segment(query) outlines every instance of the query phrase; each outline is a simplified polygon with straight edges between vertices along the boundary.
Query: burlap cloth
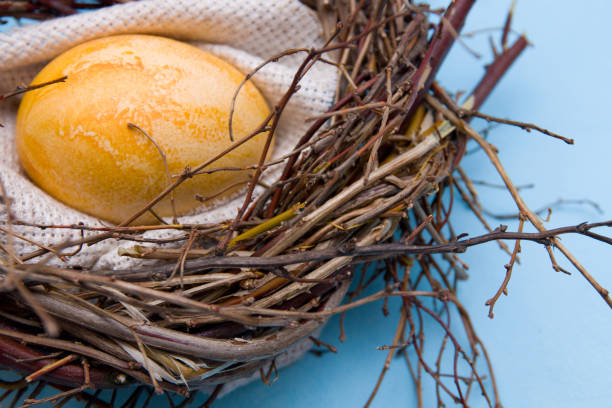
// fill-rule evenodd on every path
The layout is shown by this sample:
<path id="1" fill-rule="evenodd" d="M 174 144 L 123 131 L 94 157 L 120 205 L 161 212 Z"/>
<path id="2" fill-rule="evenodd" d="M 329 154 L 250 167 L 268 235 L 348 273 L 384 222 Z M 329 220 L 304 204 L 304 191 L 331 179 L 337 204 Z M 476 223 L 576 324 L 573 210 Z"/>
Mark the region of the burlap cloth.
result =
<path id="1" fill-rule="evenodd" d="M 161 35 L 187 41 L 232 63 L 243 72 L 249 72 L 266 59 L 290 48 L 308 48 L 322 44 L 321 29 L 316 15 L 297 0 L 143 0 L 18 28 L 0 34 L 0 92 L 11 91 L 19 85 L 28 84 L 46 62 L 66 50 L 87 40 L 115 34 L 138 33 Z M 72 225 L 81 222 L 89 226 L 103 226 L 99 220 L 70 208 L 49 196 L 30 181 L 19 167 L 15 143 L 15 120 L 19 99 L 15 98 L 0 102 L 0 152 L 0 178 L 11 200 L 10 209 L 17 220 L 46 225 Z M 335 68 L 319 62 L 302 81 L 300 90 L 292 99 L 282 117 L 276 137 L 273 159 L 290 152 L 308 125 L 306 117 L 324 112 L 332 104 L 337 77 Z M 267 65 L 253 79 L 272 107 L 288 88 L 304 54 L 296 54 Z M 117 247 L 123 243 L 109 240 L 86 248 L 70 259 L 69 264 L 92 268 L 124 268 L 130 266 L 130 259 L 117 256 Z M 232 218 L 242 203 L 243 193 L 199 209 L 192 214 L 180 218 L 180 223 L 210 223 Z M 62 229 L 42 229 L 15 226 L 16 233 L 45 245 L 50 245 L 81 237 L 78 232 Z M 38 248 L 23 240 L 15 239 L 17 253 L 23 254 Z M 262 181 L 269 183 L 279 176 L 280 165 L 265 171 Z M 7 219 L 6 204 L 0 207 L 0 224 L 5 224 Z M 171 232 L 149 232 L 148 237 L 168 236 Z M 51 263 L 60 263 L 56 258 Z"/>

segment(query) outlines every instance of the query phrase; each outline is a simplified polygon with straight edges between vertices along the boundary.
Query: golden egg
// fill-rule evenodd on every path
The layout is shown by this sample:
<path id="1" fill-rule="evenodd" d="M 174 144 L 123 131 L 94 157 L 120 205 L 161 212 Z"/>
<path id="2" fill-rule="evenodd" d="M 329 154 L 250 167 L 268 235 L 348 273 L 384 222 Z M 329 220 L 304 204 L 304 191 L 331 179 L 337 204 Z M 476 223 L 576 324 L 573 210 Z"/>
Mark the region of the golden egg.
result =
<path id="1" fill-rule="evenodd" d="M 231 146 L 228 127 L 231 102 L 235 92 L 245 75 L 225 61 L 185 43 L 165 38 L 146 35 L 118 35 L 89 41 L 67 51 L 49 63 L 31 83 L 38 84 L 67 76 L 66 81 L 28 92 L 23 98 L 18 112 L 16 131 L 17 148 L 21 164 L 30 178 L 41 188 L 55 198 L 83 212 L 114 223 L 122 222 L 141 209 L 169 185 L 168 172 L 161 153 L 165 156 L 170 175 L 182 174 L 186 167 L 195 168 Z M 188 179 L 175 190 L 176 211 L 181 215 L 202 204 L 195 196 L 211 197 L 221 193 L 226 194 L 249 177 L 248 171 L 221 171 Z M 232 126 L 235 140 L 250 134 L 262 124 L 270 112 L 265 99 L 252 83 L 247 82 L 236 100 Z M 214 163 L 211 168 L 228 167 L 243 168 L 257 163 L 263 151 L 266 135 L 260 134 Z M 170 200 L 166 198 L 152 208 L 163 217 L 172 215 Z M 153 222 L 154 216 L 147 214 L 137 219 L 138 223 Z M 128 124 L 138 125 L 142 132 Z"/>

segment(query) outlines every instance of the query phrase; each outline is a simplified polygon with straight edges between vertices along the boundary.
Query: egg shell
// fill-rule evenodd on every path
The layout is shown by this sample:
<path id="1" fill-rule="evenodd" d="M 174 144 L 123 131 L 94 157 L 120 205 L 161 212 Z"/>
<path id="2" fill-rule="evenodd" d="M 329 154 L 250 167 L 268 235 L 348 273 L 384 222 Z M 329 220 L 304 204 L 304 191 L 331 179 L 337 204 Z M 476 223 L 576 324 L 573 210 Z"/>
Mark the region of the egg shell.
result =
<path id="1" fill-rule="evenodd" d="M 170 184 L 160 149 L 164 153 L 170 175 L 180 175 L 186 167 L 195 168 L 231 146 L 228 127 L 231 102 L 235 91 L 246 76 L 228 63 L 193 46 L 167 38 L 145 35 L 119 35 L 89 41 L 67 51 L 50 62 L 31 83 L 38 84 L 68 76 L 65 81 L 25 93 L 18 112 L 16 130 L 17 149 L 21 163 L 27 174 L 38 186 L 57 199 L 83 212 L 114 223 L 121 223 L 146 205 Z M 225 196 L 249 179 L 249 171 L 220 171 L 212 174 L 198 175 L 182 183 L 174 192 L 176 209 L 180 216 L 201 205 L 195 196 L 210 197 L 223 192 Z M 263 124 L 270 111 L 267 101 L 249 80 L 242 88 L 237 98 L 232 124 L 235 141 L 249 134 Z M 242 168 L 258 163 L 267 135 L 262 133 L 215 162 L 208 169 L 224 167 Z M 156 213 L 163 216 L 173 215 L 169 197 L 152 207 Z M 136 223 L 149 223 L 155 220 L 151 214 L 145 214 Z M 150 137 L 127 125 L 131 123 L 138 126 Z"/>

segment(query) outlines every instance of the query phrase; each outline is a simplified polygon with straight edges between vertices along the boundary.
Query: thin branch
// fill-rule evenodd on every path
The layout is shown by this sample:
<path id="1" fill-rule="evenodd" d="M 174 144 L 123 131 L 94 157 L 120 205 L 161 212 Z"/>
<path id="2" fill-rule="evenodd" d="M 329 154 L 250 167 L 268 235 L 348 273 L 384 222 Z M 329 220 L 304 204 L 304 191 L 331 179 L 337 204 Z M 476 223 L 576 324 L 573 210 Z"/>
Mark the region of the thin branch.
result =
<path id="1" fill-rule="evenodd" d="M 486 120 L 489 122 L 495 122 L 509 125 L 518 127 L 529 132 L 532 130 L 535 130 L 541 133 L 552 137 L 561 140 L 566 143 L 572 145 L 574 144 L 574 139 L 568 138 L 565 137 L 553 132 L 534 124 L 525 122 L 521 122 L 497 117 L 485 114 L 472 110 L 461 110 L 461 113 L 465 116 L 471 116 L 481 118 Z"/>
<path id="2" fill-rule="evenodd" d="M 25 87 L 18 87 L 14 90 L 6 94 L 0 95 L 0 100 L 6 99 L 11 97 L 25 93 L 34 90 L 54 84 L 61 83 L 65 82 L 68 78 L 67 76 L 63 76 L 63 77 L 53 80 L 45 82 L 39 84 L 35 84 Z"/>
<path id="3" fill-rule="evenodd" d="M 506 273 L 505 277 L 500 287 L 493 297 L 489 299 L 485 302 L 485 305 L 489 306 L 489 318 L 493 318 L 494 316 L 493 310 L 496 303 L 502 294 L 507 295 L 507 287 L 511 277 L 513 268 L 517 259 L 517 255 L 521 250 L 520 240 L 516 240 L 514 248 L 509 263 L 505 265 Z M 519 223 L 518 232 L 522 232 L 524 226 L 525 220 L 524 218 L 521 218 Z"/>
<path id="4" fill-rule="evenodd" d="M 603 214 L 603 211 L 599 205 L 599 204 L 592 200 L 586 199 L 578 199 L 574 200 L 570 199 L 559 199 L 542 207 L 534 211 L 535 214 L 542 215 L 546 213 L 550 213 L 551 210 L 556 207 L 569 204 L 582 205 L 587 205 L 591 207 L 600 214 Z M 518 219 L 521 215 L 517 213 L 513 214 L 499 214 L 493 213 L 483 208 L 482 212 L 487 215 L 494 218 L 499 220 L 503 220 Z"/>
<path id="5" fill-rule="evenodd" d="M 129 129 L 137 130 L 141 134 L 151 142 L 157 150 L 163 162 L 167 178 L 168 185 L 172 184 L 172 176 L 170 172 L 167 160 L 166 154 L 156 141 L 145 131 L 137 125 L 132 123 L 128 123 L 127 125 Z M 178 223 L 177 218 L 177 213 L 175 203 L 175 198 L 174 189 L 170 193 L 170 202 L 173 214 L 173 223 L 176 224 Z M 158 218 L 159 218 L 154 212 L 153 214 Z M 149 211 L 153 212 L 152 207 Z"/>
<path id="6" fill-rule="evenodd" d="M 502 32 L 501 43 L 502 49 L 506 50 L 508 36 L 511 30 L 512 21 L 516 4 L 516 0 L 513 0 L 512 4 L 508 12 L 504 25 Z"/>
<path id="7" fill-rule="evenodd" d="M 360 258 L 354 262 L 363 262 L 363 258 L 412 254 L 463 253 L 470 247 L 497 240 L 518 240 L 531 241 L 545 245 L 551 245 L 551 241 L 559 235 L 568 234 L 578 234 L 587 236 L 590 230 L 595 228 L 612 226 L 612 221 L 596 223 L 587 223 L 530 233 L 509 232 L 502 228 L 473 238 L 434 245 L 418 245 L 398 243 L 378 244 L 363 246 L 356 246 L 348 244 L 321 250 L 311 250 L 304 252 L 262 257 L 253 256 L 249 257 L 235 256 L 214 256 L 188 261 L 185 265 L 185 271 L 192 270 L 201 270 L 216 268 L 230 268 L 243 267 L 272 269 L 289 265 L 318 261 L 325 261 L 339 257 L 353 257 Z M 118 270 L 110 271 L 96 271 L 96 275 L 121 276 L 124 271 Z M 173 269 L 173 267 L 163 266 L 159 267 L 151 267 L 150 273 L 158 273 Z M 608 237 L 591 237 L 607 243 Z M 117 282 L 113 285 L 132 285 L 124 282 Z M 16 268 L 25 268 L 28 266 L 24 265 Z M 216 309 L 211 307 L 211 311 Z M 157 293 L 153 295 L 161 295 Z"/>

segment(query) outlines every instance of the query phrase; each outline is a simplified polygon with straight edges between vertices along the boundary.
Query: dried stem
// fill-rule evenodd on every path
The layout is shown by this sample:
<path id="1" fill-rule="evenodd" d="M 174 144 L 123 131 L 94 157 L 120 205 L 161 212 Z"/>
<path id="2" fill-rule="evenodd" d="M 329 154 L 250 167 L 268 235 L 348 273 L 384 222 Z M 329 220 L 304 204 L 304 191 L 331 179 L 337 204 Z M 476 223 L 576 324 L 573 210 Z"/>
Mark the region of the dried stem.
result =
<path id="1" fill-rule="evenodd" d="M 493 319 L 494 315 L 493 310 L 496 303 L 502 294 L 507 295 L 507 286 L 510 280 L 513 268 L 515 263 L 517 259 L 517 256 L 521 249 L 520 240 L 516 240 L 514 248 L 509 263 L 505 265 L 506 273 L 505 277 L 500 287 L 493 297 L 486 301 L 485 305 L 489 306 L 489 317 Z M 522 216 L 519 223 L 518 232 L 522 232 L 525 220 Z"/>
<path id="2" fill-rule="evenodd" d="M 574 140 L 560 135 L 541 127 L 534 124 L 506 119 L 500 118 L 475 111 L 471 110 L 462 110 L 461 113 L 465 116 L 469 116 L 481 118 L 486 120 L 489 122 L 494 122 L 506 124 L 518 127 L 527 131 L 535 130 L 539 132 L 552 137 L 563 141 L 568 144 L 572 145 L 574 144 Z"/>

